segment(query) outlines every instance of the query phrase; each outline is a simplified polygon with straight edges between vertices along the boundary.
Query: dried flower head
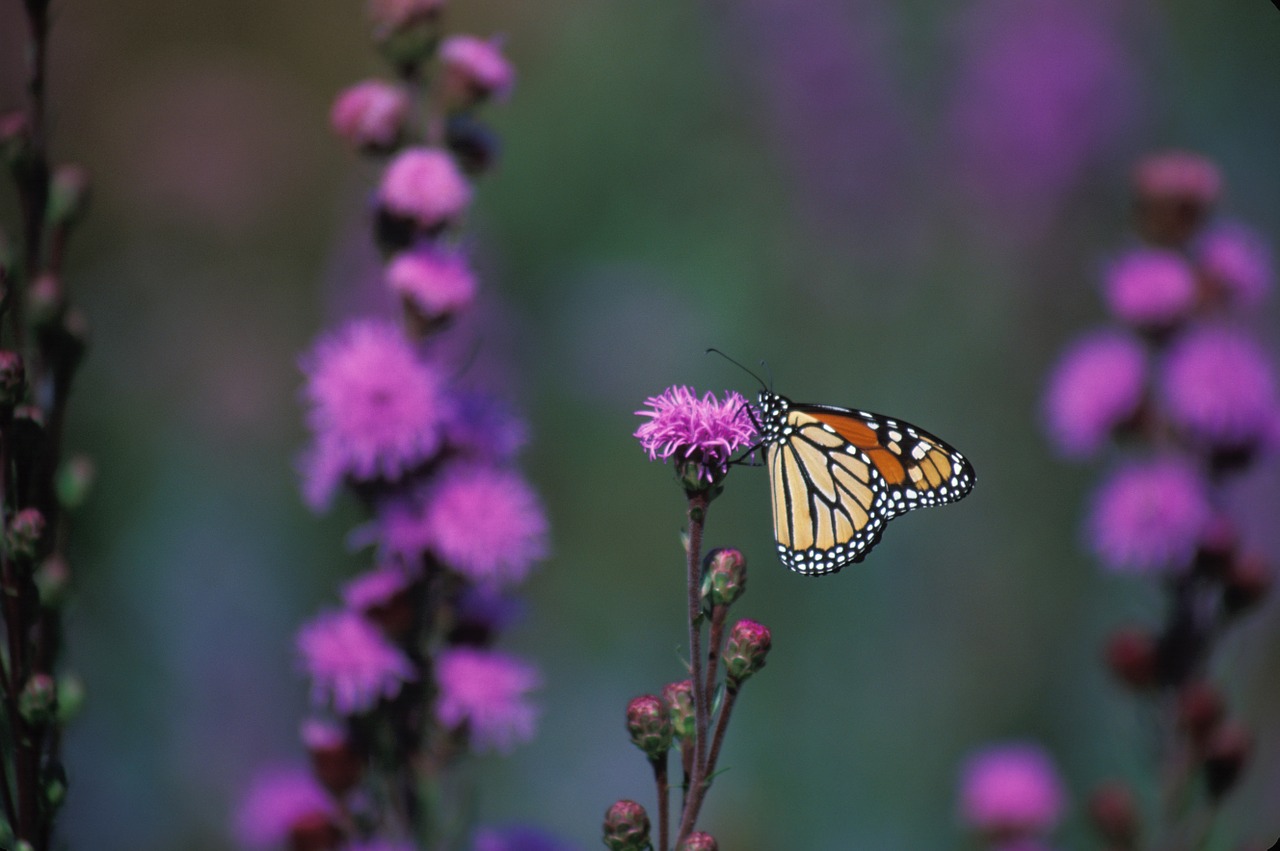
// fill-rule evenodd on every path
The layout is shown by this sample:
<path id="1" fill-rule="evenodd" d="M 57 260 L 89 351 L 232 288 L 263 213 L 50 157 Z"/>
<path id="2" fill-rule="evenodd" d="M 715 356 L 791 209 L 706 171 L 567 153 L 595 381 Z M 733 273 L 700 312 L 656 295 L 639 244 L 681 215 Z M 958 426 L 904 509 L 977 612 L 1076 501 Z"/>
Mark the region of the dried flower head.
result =
<path id="1" fill-rule="evenodd" d="M 638 411 L 636 415 L 651 418 L 633 433 L 651 459 L 666 461 L 674 458 L 678 473 L 687 487 L 699 485 L 707 486 L 717 483 L 727 474 L 729 461 L 735 453 L 750 446 L 757 433 L 749 414 L 747 400 L 735 391 L 727 391 L 721 401 L 708 391 L 700 400 L 694 390 L 686 386 L 673 386 L 659 395 L 646 399 L 647 409 Z"/>

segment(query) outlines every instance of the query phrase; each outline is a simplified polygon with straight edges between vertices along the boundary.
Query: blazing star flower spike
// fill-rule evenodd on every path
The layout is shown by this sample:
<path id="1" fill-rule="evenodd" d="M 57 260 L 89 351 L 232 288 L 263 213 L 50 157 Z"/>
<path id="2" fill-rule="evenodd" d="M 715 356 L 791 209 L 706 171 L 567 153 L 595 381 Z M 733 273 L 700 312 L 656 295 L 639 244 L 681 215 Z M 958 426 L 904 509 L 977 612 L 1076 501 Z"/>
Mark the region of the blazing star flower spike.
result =
<path id="1" fill-rule="evenodd" d="M 706 489 L 721 481 L 728 472 L 728 463 L 735 453 L 750 446 L 756 435 L 745 398 L 733 391 L 727 391 L 720 401 L 709 391 L 700 400 L 694 390 L 686 386 L 673 386 L 659 395 L 646 399 L 647 409 L 637 411 L 636 415 L 651 418 L 633 433 L 651 460 L 675 460 L 678 472 L 687 489 Z"/>
<path id="2" fill-rule="evenodd" d="M 516 744 L 532 739 L 537 711 L 528 700 L 528 693 L 540 685 L 540 677 L 533 667 L 518 659 L 499 652 L 459 647 L 443 651 L 437 659 L 436 668 L 439 696 L 435 711 L 436 717 L 447 728 L 457 728 L 466 724 L 472 747 L 477 751 L 509 752 Z"/>
<path id="3" fill-rule="evenodd" d="M 1013 838 L 1045 834 L 1057 824 L 1065 808 L 1065 794 L 1061 781 L 1049 755 L 1038 745 L 1027 743 L 1007 743 L 986 748 L 970 756 L 961 769 L 959 813 L 967 824 L 985 835 Z"/>
<path id="4" fill-rule="evenodd" d="M 297 642 L 303 668 L 311 678 L 311 695 L 314 702 L 321 705 L 331 704 L 336 712 L 346 715 L 358 714 L 371 710 L 381 699 L 395 697 L 405 683 L 417 678 L 412 663 L 400 650 L 389 643 L 375 627 L 358 614 L 346 611 L 321 613 L 299 631 Z"/>

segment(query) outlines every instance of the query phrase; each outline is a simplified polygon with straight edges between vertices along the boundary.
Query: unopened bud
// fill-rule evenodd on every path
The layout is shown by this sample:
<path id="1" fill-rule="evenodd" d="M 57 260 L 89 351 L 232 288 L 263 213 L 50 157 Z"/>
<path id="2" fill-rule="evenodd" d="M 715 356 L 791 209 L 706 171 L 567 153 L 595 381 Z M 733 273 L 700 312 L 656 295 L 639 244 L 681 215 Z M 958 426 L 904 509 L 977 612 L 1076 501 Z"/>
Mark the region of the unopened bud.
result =
<path id="1" fill-rule="evenodd" d="M 70 570 L 64 558 L 55 554 L 44 559 L 34 573 L 33 579 L 37 589 L 41 606 L 47 609 L 57 609 L 65 601 L 70 582 Z"/>
<path id="2" fill-rule="evenodd" d="M 374 37 L 386 58 L 398 69 L 412 69 L 429 57 L 436 47 L 438 40 L 438 21 L 444 4 L 443 0 L 370 0 L 368 7 L 374 27 Z"/>
<path id="3" fill-rule="evenodd" d="M 1206 157 L 1187 151 L 1174 150 L 1154 154 L 1141 161 L 1134 171 L 1135 208 L 1138 231 L 1148 240 L 1161 245 L 1180 246 L 1188 242 L 1220 196 L 1222 181 L 1218 167 Z"/>
<path id="4" fill-rule="evenodd" d="M 690 737 L 694 734 L 696 725 L 693 701 L 692 681 L 687 679 L 682 681 L 669 684 L 663 688 L 662 697 L 671 720 L 673 735 L 678 738 L 684 739 Z"/>
<path id="5" fill-rule="evenodd" d="M 289 828 L 289 843 L 290 851 L 331 851 L 340 847 L 342 836 L 338 826 L 329 813 L 316 811 L 306 813 L 296 818 Z"/>
<path id="6" fill-rule="evenodd" d="M 758 622 L 744 619 L 735 624 L 726 642 L 723 657 L 726 674 L 729 679 L 740 683 L 764 666 L 766 657 L 771 645 L 771 634 L 768 628 Z"/>
<path id="7" fill-rule="evenodd" d="M 1247 554 L 1233 560 L 1224 577 L 1223 594 L 1223 605 L 1227 615 L 1237 616 L 1253 608 L 1267 596 L 1273 583 L 1273 576 L 1267 561 L 1257 554 Z"/>
<path id="8" fill-rule="evenodd" d="M 51 720 L 56 706 L 57 692 L 55 681 L 48 674 L 36 673 L 28 679 L 19 696 L 19 710 L 24 720 L 31 725 L 40 726 Z"/>
<path id="9" fill-rule="evenodd" d="M 1139 831 L 1138 808 L 1132 792 L 1126 785 L 1117 781 L 1111 781 L 1101 785 L 1094 790 L 1088 801 L 1089 817 L 1100 836 L 1117 849 L 1129 849 L 1135 847 Z"/>
<path id="10" fill-rule="evenodd" d="M 1239 540 L 1239 534 L 1234 522 L 1226 516 L 1218 515 L 1211 519 L 1199 543 L 1195 557 L 1193 569 L 1198 573 L 1208 576 L 1220 576 L 1224 574 L 1235 556 Z"/>
<path id="11" fill-rule="evenodd" d="M 452 35 L 441 44 L 440 59 L 444 69 L 443 86 L 445 101 L 452 110 L 465 110 L 493 96 L 505 97 L 514 85 L 515 72 L 503 54 L 501 40 L 487 40 L 469 35 Z"/>
<path id="12" fill-rule="evenodd" d="M 1221 720 L 1225 712 L 1225 706 L 1222 696 L 1214 686 L 1204 681 L 1194 681 L 1182 687 L 1177 696 L 1177 719 L 1179 727 L 1195 742 L 1204 742 Z"/>
<path id="13" fill-rule="evenodd" d="M 309 718 L 302 724 L 301 737 L 309 753 L 314 773 L 322 785 L 339 798 L 355 787 L 360 782 L 364 769 L 364 761 L 361 756 L 352 746 L 344 730 L 332 723 Z"/>
<path id="14" fill-rule="evenodd" d="M 67 780 L 65 770 L 60 763 L 48 768 L 48 775 L 45 780 L 44 788 L 45 798 L 51 808 L 56 809 L 65 801 L 67 789 Z"/>
<path id="15" fill-rule="evenodd" d="M 10 350 L 0 350 L 0 409 L 6 413 L 11 412 L 22 399 L 25 392 L 25 370 L 22 358 L 18 353 Z"/>
<path id="16" fill-rule="evenodd" d="M 603 843 L 612 851 L 645 851 L 650 845 L 650 821 L 644 808 L 634 801 L 624 799 L 616 802 L 607 810 L 603 828 Z"/>
<path id="17" fill-rule="evenodd" d="M 46 214 L 48 221 L 55 226 L 69 226 L 79 220 L 87 209 L 91 183 L 90 175 L 87 169 L 77 164 L 64 164 L 56 168 L 51 181 L 49 199 Z"/>
<path id="18" fill-rule="evenodd" d="M 64 726 L 77 717 L 82 710 L 86 699 L 86 694 L 83 682 L 79 677 L 73 674 L 66 674 L 59 678 L 57 686 L 57 708 L 59 724 Z"/>
<path id="19" fill-rule="evenodd" d="M 1108 667 L 1120 681 L 1136 689 L 1147 689 L 1156 683 L 1158 672 L 1158 653 L 1156 639 L 1148 632 L 1132 626 L 1116 630 L 1108 640 L 1105 651 L 1105 659 Z"/>
<path id="20" fill-rule="evenodd" d="M 678 845 L 676 851 L 718 851 L 718 844 L 714 837 L 707 833 L 703 832 L 693 832 Z"/>
<path id="21" fill-rule="evenodd" d="M 92 460 L 87 455 L 79 454 L 66 459 L 59 467 L 56 480 L 56 491 L 61 505 L 68 510 L 74 510 L 83 504 L 91 490 L 96 478 L 96 468 Z"/>
<path id="22" fill-rule="evenodd" d="M 6 532 L 5 543 L 10 557 L 18 561 L 31 562 L 35 557 L 45 530 L 45 517 L 37 508 L 27 508 L 18 512 L 11 519 Z"/>
<path id="23" fill-rule="evenodd" d="M 335 133 L 353 148 L 374 153 L 382 153 L 394 150 L 403 137 L 407 119 L 412 107 L 410 96 L 403 86 L 383 80 L 371 79 L 354 84 L 339 93 L 330 110 L 330 122 Z"/>
<path id="24" fill-rule="evenodd" d="M 1204 769 L 1207 791 L 1213 800 L 1221 799 L 1235 786 L 1252 751 L 1252 738 L 1247 729 L 1237 722 L 1227 722 L 1218 727 L 1205 745 Z"/>
<path id="25" fill-rule="evenodd" d="M 20 170 L 31 158 L 31 128 L 25 112 L 13 111 L 0 115 L 0 158 L 13 169 Z"/>
<path id="26" fill-rule="evenodd" d="M 660 698 L 652 695 L 645 695 L 632 699 L 626 709 L 626 724 L 633 743 L 652 759 L 657 759 L 663 756 L 671 746 L 673 730 L 671 720 L 666 706 Z"/>
<path id="27" fill-rule="evenodd" d="M 745 556 L 738 550 L 730 548 L 719 548 L 711 551 L 704 559 L 702 593 L 704 601 L 713 605 L 730 605 L 745 592 L 747 576 Z"/>
<path id="28" fill-rule="evenodd" d="M 44 328 L 55 325 L 62 316 L 66 305 L 65 292 L 61 279 L 57 275 L 46 273 L 38 276 L 31 283 L 28 290 L 28 312 L 31 323 L 38 328 Z"/>

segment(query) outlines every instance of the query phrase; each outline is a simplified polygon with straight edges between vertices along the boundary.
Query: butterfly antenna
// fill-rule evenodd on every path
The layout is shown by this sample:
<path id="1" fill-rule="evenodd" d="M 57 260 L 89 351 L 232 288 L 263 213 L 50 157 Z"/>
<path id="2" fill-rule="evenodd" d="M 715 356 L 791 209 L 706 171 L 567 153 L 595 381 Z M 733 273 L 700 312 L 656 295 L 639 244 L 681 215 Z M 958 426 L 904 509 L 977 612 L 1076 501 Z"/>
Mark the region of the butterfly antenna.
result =
<path id="1" fill-rule="evenodd" d="M 737 361 L 715 347 L 711 347 L 705 350 L 705 353 L 716 353 L 744 371 L 751 376 L 761 385 L 762 389 L 769 389 L 758 375 Z"/>
<path id="2" fill-rule="evenodd" d="M 771 393 L 774 383 L 774 382 L 771 370 L 766 360 L 762 359 L 758 362 L 769 377 L 769 381 L 768 388 Z"/>

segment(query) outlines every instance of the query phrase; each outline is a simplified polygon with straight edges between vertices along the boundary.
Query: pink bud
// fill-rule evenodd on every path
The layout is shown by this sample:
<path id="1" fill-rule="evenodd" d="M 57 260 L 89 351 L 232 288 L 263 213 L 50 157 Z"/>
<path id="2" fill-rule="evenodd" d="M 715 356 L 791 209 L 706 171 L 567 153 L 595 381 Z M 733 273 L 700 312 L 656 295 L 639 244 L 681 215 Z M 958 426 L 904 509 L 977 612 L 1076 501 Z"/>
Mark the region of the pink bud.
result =
<path id="1" fill-rule="evenodd" d="M 336 134 L 354 148 L 371 151 L 390 151 L 402 137 L 410 106 L 409 96 L 401 86 L 385 81 L 373 79 L 360 82 L 345 89 L 335 99 L 330 115 L 331 123 Z"/>

